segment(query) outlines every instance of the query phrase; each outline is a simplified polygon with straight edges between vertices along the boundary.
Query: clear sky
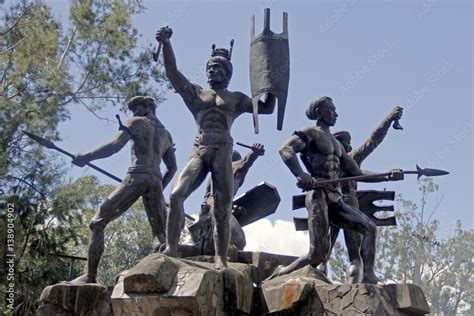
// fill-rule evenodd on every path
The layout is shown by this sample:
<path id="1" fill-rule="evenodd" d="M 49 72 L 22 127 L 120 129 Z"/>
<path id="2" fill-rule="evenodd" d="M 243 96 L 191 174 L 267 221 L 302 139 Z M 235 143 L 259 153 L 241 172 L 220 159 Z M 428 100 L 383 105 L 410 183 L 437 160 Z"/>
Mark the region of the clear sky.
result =
<path id="1" fill-rule="evenodd" d="M 238 1 L 202 2 L 182 0 L 178 1 L 145 1 L 147 11 L 135 19 L 135 24 L 142 35 L 141 46 L 156 45 L 154 34 L 159 27 L 169 25 L 174 31 L 172 41 L 179 69 L 192 81 L 206 87 L 205 64 L 210 55 L 212 44 L 228 48 L 230 38 L 236 39 L 232 57 L 234 72 L 229 89 L 250 94 L 249 73 L 250 17 L 256 14 L 256 32 L 260 33 L 263 23 L 263 8 L 270 7 L 272 30 L 281 32 L 282 12 L 288 12 L 291 64 L 289 94 L 283 131 L 276 131 L 276 115 L 260 117 L 260 135 L 253 134 L 252 116 L 246 113 L 235 121 L 232 131 L 234 140 L 249 144 L 260 142 L 265 145 L 266 155 L 257 160 L 239 194 L 265 180 L 278 188 L 282 201 L 276 213 L 268 218 L 274 222 L 278 219 L 289 221 L 293 215 L 303 216 L 305 211 L 291 212 L 291 196 L 301 192 L 295 187 L 296 180 L 278 156 L 277 150 L 294 131 L 314 123 L 305 119 L 304 110 L 315 97 L 325 95 L 333 98 L 339 117 L 333 131 L 345 129 L 351 131 L 354 147 L 360 146 L 395 105 L 404 106 L 403 131 L 390 130 L 384 142 L 362 165 L 364 170 L 383 171 L 397 167 L 407 170 L 415 169 L 415 165 L 450 170 L 450 175 L 434 179 L 441 189 L 431 197 L 432 206 L 437 199 L 443 199 L 434 217 L 442 222 L 442 232 L 450 233 L 456 220 L 461 219 L 465 228 L 473 228 L 473 92 L 473 4 L 469 1 L 310 1 Z M 61 125 L 62 147 L 73 152 L 91 150 L 112 137 L 119 126 L 99 120 L 78 105 L 72 112 L 72 120 Z M 189 157 L 196 129 L 192 116 L 178 95 L 170 91 L 165 102 L 158 107 L 157 114 L 172 134 L 176 144 L 179 169 L 183 166 Z M 418 201 L 420 194 L 415 176 L 407 176 L 404 182 L 363 185 L 359 187 L 394 190 L 405 198 Z M 95 163 L 122 177 L 129 166 L 129 150 L 124 148 L 118 156 Z M 203 189 L 199 189 L 185 203 L 187 214 L 196 213 L 202 200 Z M 58 15 L 67 18 L 67 5 L 59 1 L 50 1 Z M 73 166 L 70 177 L 97 173 Z M 101 114 L 113 120 L 117 109 L 107 109 Z M 99 176 L 104 183 L 115 183 L 105 177 Z M 247 149 L 235 147 L 244 155 Z"/>

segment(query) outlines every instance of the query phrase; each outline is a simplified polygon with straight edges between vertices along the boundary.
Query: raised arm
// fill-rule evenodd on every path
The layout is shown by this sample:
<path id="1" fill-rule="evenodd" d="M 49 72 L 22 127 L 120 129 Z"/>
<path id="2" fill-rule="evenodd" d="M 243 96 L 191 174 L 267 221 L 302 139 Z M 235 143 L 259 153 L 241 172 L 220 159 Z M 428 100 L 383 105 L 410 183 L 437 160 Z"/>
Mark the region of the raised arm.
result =
<path id="1" fill-rule="evenodd" d="M 168 133 L 168 137 L 170 138 L 170 143 L 172 144 L 167 150 L 164 154 L 162 158 L 165 165 L 167 169 L 163 176 L 162 184 L 163 186 L 163 191 L 166 187 L 171 181 L 173 177 L 177 170 L 177 165 L 174 145 L 170 135 Z"/>
<path id="2" fill-rule="evenodd" d="M 196 94 L 196 89 L 194 85 L 178 70 L 176 60 L 169 37 L 167 32 L 165 28 L 161 28 L 156 34 L 156 40 L 162 44 L 164 65 L 167 76 L 173 87 L 182 97 L 187 104 L 188 104 L 195 98 Z"/>
<path id="3" fill-rule="evenodd" d="M 358 148 L 354 150 L 352 155 L 356 161 L 360 164 L 373 152 L 384 139 L 387 134 L 389 129 L 392 122 L 401 118 L 403 113 L 403 109 L 397 105 L 389 114 L 379 125 L 372 133 L 365 143 Z"/>
<path id="4" fill-rule="evenodd" d="M 264 155 L 265 150 L 263 145 L 258 143 L 252 144 L 252 151 L 247 154 L 244 158 L 234 162 L 233 163 L 234 183 L 237 183 L 237 189 L 241 187 L 250 168 L 259 156 Z M 234 192 L 235 195 L 238 192 Z"/>
<path id="5" fill-rule="evenodd" d="M 125 131 L 120 131 L 113 140 L 107 143 L 88 153 L 84 154 L 76 154 L 72 162 L 77 165 L 81 167 L 91 161 L 108 157 L 116 153 L 121 150 L 130 139 L 130 135 Z"/>

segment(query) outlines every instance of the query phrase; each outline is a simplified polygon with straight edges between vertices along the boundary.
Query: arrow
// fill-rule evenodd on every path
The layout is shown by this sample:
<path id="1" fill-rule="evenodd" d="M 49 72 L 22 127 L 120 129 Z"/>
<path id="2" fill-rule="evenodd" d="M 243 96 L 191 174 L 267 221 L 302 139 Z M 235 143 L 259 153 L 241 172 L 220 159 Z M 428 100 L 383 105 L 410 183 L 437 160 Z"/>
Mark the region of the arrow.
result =
<path id="1" fill-rule="evenodd" d="M 351 181 L 357 181 L 377 178 L 391 175 L 393 173 L 391 172 L 375 173 L 376 174 L 361 175 L 349 177 L 335 179 L 325 180 L 317 180 L 313 178 L 314 187 L 318 187 L 326 184 L 330 184 L 346 182 Z M 422 176 L 432 177 L 435 176 L 440 176 L 449 174 L 449 172 L 442 170 L 438 169 L 426 168 L 420 168 L 417 164 L 416 166 L 417 170 L 403 171 L 403 174 L 415 174 L 418 176 L 418 180 Z"/>
<path id="2" fill-rule="evenodd" d="M 74 155 L 58 147 L 52 142 L 39 136 L 23 130 L 24 135 L 25 134 L 33 140 L 43 146 L 49 149 L 52 149 L 60 152 L 65 155 L 70 157 L 70 158 L 74 159 L 75 157 Z M 86 165 L 111 178 L 117 181 L 118 182 L 122 182 L 122 179 L 119 178 L 110 173 L 95 165 L 91 163 L 87 163 Z"/>

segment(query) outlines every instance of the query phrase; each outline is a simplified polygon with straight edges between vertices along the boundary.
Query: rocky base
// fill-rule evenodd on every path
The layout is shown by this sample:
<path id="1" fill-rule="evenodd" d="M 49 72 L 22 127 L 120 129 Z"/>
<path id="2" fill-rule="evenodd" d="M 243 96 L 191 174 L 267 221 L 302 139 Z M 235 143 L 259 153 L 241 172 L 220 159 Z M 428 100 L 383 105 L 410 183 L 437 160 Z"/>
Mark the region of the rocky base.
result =
<path id="1" fill-rule="evenodd" d="M 61 316 L 78 315 L 88 315 L 92 316 L 113 315 L 110 300 L 111 292 L 104 286 L 96 284 L 72 285 L 65 283 L 61 283 L 55 285 L 49 286 L 44 289 L 41 295 L 40 300 L 41 306 L 36 310 L 36 315 L 40 316 L 63 315 Z"/>
<path id="2" fill-rule="evenodd" d="M 213 269 L 212 258 L 204 256 L 195 257 L 190 260 L 173 258 L 160 254 L 152 254 L 143 259 L 134 267 L 120 275 L 111 295 L 104 286 L 93 284 L 78 286 L 59 284 L 45 288 L 40 299 L 42 304 L 37 311 L 37 315 L 167 315 L 353 315 L 424 315 L 430 311 L 423 292 L 419 287 L 409 284 L 379 286 L 368 284 L 341 285 L 331 284 L 322 273 L 310 267 L 306 267 L 287 275 L 264 281 L 279 264 L 287 264 L 296 258 L 263 253 L 238 252 L 234 257 L 241 262 L 229 263 L 229 268 L 219 271 Z"/>

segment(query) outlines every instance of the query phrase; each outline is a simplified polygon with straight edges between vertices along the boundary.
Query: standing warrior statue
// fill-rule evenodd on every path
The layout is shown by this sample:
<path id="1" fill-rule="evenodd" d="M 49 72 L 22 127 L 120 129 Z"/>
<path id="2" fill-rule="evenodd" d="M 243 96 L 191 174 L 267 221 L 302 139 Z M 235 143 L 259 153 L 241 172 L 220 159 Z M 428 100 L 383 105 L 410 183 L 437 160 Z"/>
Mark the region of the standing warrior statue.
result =
<path id="1" fill-rule="evenodd" d="M 357 164 L 345 151 L 342 146 L 330 132 L 330 127 L 334 125 L 338 116 L 331 98 L 327 97 L 319 97 L 311 103 L 306 112 L 307 117 L 312 120 L 316 120 L 316 126 L 311 127 L 295 132 L 281 148 L 280 153 L 283 160 L 290 170 L 297 178 L 297 186 L 307 191 L 305 203 L 308 211 L 308 222 L 310 242 L 310 250 L 307 254 L 299 258 L 287 267 L 279 266 L 270 278 L 289 273 L 310 264 L 315 268 L 325 260 L 329 252 L 331 240 L 328 236 L 330 224 L 346 229 L 363 234 L 363 247 L 375 248 L 375 236 L 376 226 L 374 222 L 359 210 L 343 202 L 340 184 L 331 184 L 315 187 L 315 181 L 321 180 L 338 179 L 342 173 L 355 176 L 363 174 Z M 301 153 L 301 158 L 309 173 L 303 171 L 297 157 L 297 153 Z"/>
<path id="2" fill-rule="evenodd" d="M 233 67 L 231 63 L 232 41 L 230 50 L 212 47 L 212 54 L 206 66 L 208 81 L 210 88 L 206 89 L 192 83 L 178 70 L 174 54 L 169 37 L 169 30 L 162 28 L 156 33 L 156 39 L 162 44 L 164 64 L 167 76 L 175 90 L 180 94 L 184 102 L 194 117 L 197 127 L 197 132 L 191 157 L 175 181 L 170 198 L 170 207 L 168 216 L 165 254 L 173 256 L 177 255 L 179 237 L 184 225 L 184 212 L 183 205 L 184 201 L 194 190 L 200 186 L 210 171 L 212 175 L 214 203 L 213 213 L 214 223 L 214 242 L 216 251 L 215 262 L 215 269 L 222 269 L 227 267 L 227 256 L 230 236 L 229 221 L 234 190 L 234 179 L 232 171 L 232 163 L 233 141 L 230 132 L 233 122 L 241 113 L 253 113 L 252 100 L 242 92 L 234 92 L 227 90 L 232 74 Z M 270 94 L 265 94 L 258 103 L 258 114 L 272 114 L 275 107 L 275 97 Z"/>
<path id="3" fill-rule="evenodd" d="M 122 215 L 141 195 L 154 237 L 153 247 L 156 252 L 165 240 L 166 207 L 163 190 L 171 180 L 177 169 L 172 137 L 155 115 L 156 105 L 153 98 L 145 96 L 138 96 L 131 99 L 128 103 L 129 108 L 135 116 L 127 120 L 125 126 L 120 126 L 120 132 L 113 140 L 86 154 L 76 154 L 73 163 L 81 167 L 93 160 L 105 158 L 114 154 L 124 147 L 127 142 L 131 140 L 131 150 L 132 166 L 128 169 L 128 173 L 119 186 L 112 192 L 101 206 L 90 225 L 91 233 L 88 254 L 88 273 L 71 282 L 79 284 L 84 283 L 95 283 L 99 261 L 104 250 L 104 230 L 108 223 Z M 160 164 L 162 159 L 168 169 L 162 177 L 160 170 Z"/>
<path id="4" fill-rule="evenodd" d="M 349 256 L 350 262 L 350 266 L 347 272 L 349 283 L 370 283 L 375 284 L 380 281 L 376 276 L 374 270 L 376 248 L 362 247 L 362 236 L 358 233 L 353 232 L 348 230 L 344 230 L 345 241 Z M 403 109 L 397 105 L 372 133 L 368 139 L 359 147 L 354 150 L 351 146 L 351 134 L 347 131 L 341 131 L 334 133 L 335 138 L 341 143 L 344 149 L 348 154 L 360 166 L 365 159 L 372 153 L 385 138 L 392 123 L 395 129 L 403 113 Z M 359 209 L 359 205 L 357 197 L 357 181 L 349 181 L 341 184 L 344 202 L 354 208 Z M 340 230 L 337 226 L 331 226 L 331 248 L 335 242 Z M 392 180 L 403 180 L 403 172 L 394 172 Z M 365 182 L 378 182 L 387 181 L 387 177 L 382 177 L 364 181 Z"/>

